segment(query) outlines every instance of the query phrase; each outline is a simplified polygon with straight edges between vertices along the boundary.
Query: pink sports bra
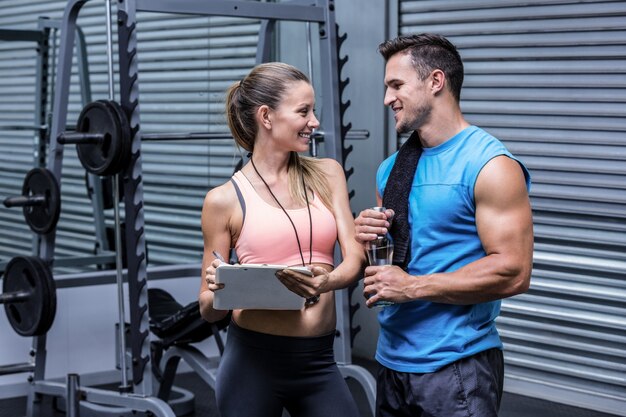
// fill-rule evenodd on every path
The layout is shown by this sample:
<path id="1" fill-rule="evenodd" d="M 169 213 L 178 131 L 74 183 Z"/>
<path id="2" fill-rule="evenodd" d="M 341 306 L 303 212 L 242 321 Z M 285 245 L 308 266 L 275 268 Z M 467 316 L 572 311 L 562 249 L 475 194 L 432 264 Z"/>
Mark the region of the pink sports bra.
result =
<path id="1" fill-rule="evenodd" d="M 302 265 L 302 261 L 293 227 L 282 209 L 271 205 L 261 198 L 249 181 L 242 172 L 238 170 L 231 179 L 235 187 L 243 212 L 243 225 L 235 247 L 236 254 L 240 263 L 272 264 L 287 265 L 291 266 Z M 337 237 L 337 229 L 335 219 L 331 211 L 324 205 L 316 193 L 310 204 L 312 223 L 312 263 L 321 263 L 334 265 L 334 248 Z M 308 210 L 304 208 L 287 210 L 297 230 L 305 262 L 309 263 L 310 228 Z"/>

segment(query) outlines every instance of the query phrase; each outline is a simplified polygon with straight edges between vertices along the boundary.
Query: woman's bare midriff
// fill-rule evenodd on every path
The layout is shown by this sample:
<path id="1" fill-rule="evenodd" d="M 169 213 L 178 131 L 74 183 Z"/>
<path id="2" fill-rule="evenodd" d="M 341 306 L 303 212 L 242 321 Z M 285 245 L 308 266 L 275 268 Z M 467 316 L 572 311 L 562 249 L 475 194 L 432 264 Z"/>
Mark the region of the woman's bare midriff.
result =
<path id="1" fill-rule="evenodd" d="M 298 337 L 312 337 L 324 335 L 334 331 L 336 324 L 336 319 L 334 293 L 332 291 L 320 295 L 320 301 L 313 305 L 307 306 L 300 310 L 233 310 L 233 319 L 239 327 L 267 334 Z M 332 268 L 325 264 L 314 264 L 311 266 L 321 266 L 330 272 Z"/>

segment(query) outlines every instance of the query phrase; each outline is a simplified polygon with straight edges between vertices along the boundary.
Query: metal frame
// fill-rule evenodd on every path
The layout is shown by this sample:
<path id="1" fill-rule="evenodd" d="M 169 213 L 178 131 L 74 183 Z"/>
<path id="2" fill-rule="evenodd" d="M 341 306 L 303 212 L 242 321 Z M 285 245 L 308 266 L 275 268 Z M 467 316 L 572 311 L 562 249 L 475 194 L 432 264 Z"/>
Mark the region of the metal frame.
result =
<path id="1" fill-rule="evenodd" d="M 124 187 L 125 205 L 127 271 L 130 324 L 130 348 L 133 395 L 81 388 L 84 400 L 148 411 L 160 416 L 174 415 L 171 409 L 164 401 L 155 398 L 150 362 L 150 338 L 147 293 L 147 268 L 144 223 L 140 117 L 136 23 L 137 11 L 208 16 L 228 16 L 266 19 L 259 37 L 258 62 L 269 58 L 269 43 L 277 20 L 285 20 L 319 23 L 322 110 L 325 156 L 335 159 L 343 165 L 343 158 L 348 152 L 343 148 L 342 131 L 350 128 L 341 125 L 342 108 L 340 101 L 341 84 L 339 78 L 338 43 L 334 12 L 334 0 L 297 0 L 287 3 L 265 3 L 235 0 L 214 0 L 207 2 L 189 0 L 118 0 L 118 36 L 120 103 L 130 122 L 132 133 L 132 161 L 122 174 Z M 47 166 L 60 183 L 64 148 L 57 139 L 66 128 L 70 77 L 77 18 L 80 10 L 87 0 L 69 0 L 61 24 L 61 36 Z M 335 343 L 336 359 L 343 376 L 354 378 L 363 385 L 373 410 L 375 383 L 371 374 L 361 367 L 351 364 L 350 329 L 350 308 L 348 290 L 336 292 L 337 322 L 338 336 Z M 45 354 L 45 336 L 37 338 L 34 349 L 36 367 L 29 395 L 28 416 L 41 415 L 41 409 L 37 406 L 41 395 L 65 396 L 67 390 L 58 384 L 44 380 Z M 54 260 L 55 231 L 42 237 L 39 252 L 44 261 L 52 264 Z"/>
<path id="2" fill-rule="evenodd" d="M 35 85 L 35 98 L 34 121 L 33 125 L 1 125 L 0 130 L 34 130 L 33 140 L 34 144 L 33 161 L 33 167 L 46 167 L 49 129 L 48 117 L 52 117 L 47 110 L 49 99 L 54 102 L 54 84 L 50 85 L 48 75 L 54 76 L 55 45 L 50 45 L 51 39 L 54 44 L 55 36 L 51 37 L 51 31 L 58 31 L 61 27 L 61 20 L 39 17 L 36 30 L 0 29 L 0 41 L 32 41 L 37 42 L 37 51 Z M 94 174 L 88 174 L 87 179 L 89 187 L 93 190 L 91 199 L 94 213 L 94 220 L 97 254 L 93 259 L 97 260 L 108 253 L 108 242 L 106 238 L 105 222 L 103 215 L 103 194 L 101 182 Z M 81 28 L 76 25 L 76 47 L 78 74 L 80 84 L 81 102 L 83 106 L 91 101 L 91 90 L 85 37 Z M 33 232 L 32 237 L 32 254 L 37 257 L 41 244 L 41 237 Z M 97 263 L 88 259 L 81 261 L 72 259 L 59 262 L 68 265 L 81 265 Z M 0 271 L 4 271 L 8 261 L 2 261 L 0 265 Z"/>
<path id="3" fill-rule="evenodd" d="M 49 29 L 39 26 L 38 30 L 0 29 L 0 41 L 33 41 L 37 43 L 36 73 L 35 80 L 36 84 L 35 89 L 35 118 L 33 126 L 15 125 L 8 125 L 2 126 L 2 129 L 13 130 L 34 130 L 34 146 L 35 144 L 33 166 L 36 167 L 41 167 L 45 166 L 46 144 L 46 128 L 45 121 L 46 115 L 48 83 L 47 84 L 48 73 L 49 51 Z M 32 254 L 36 254 L 39 243 L 38 234 L 32 233 Z M 7 262 L 0 262 L 0 271 L 4 271 Z"/>
<path id="4" fill-rule="evenodd" d="M 105 220 L 103 214 L 103 188 L 98 176 L 88 172 L 87 177 L 87 185 L 91 190 L 91 200 L 93 209 L 96 245 L 96 254 L 99 255 L 108 253 L 109 247 L 106 235 Z M 76 48 L 78 76 L 80 86 L 81 102 L 83 107 L 92 101 L 91 85 L 89 72 L 87 47 L 84 34 L 80 26 L 76 25 Z M 43 92 L 48 91 L 47 78 L 48 71 L 47 42 L 43 51 L 46 55 L 40 64 L 38 61 L 37 94 L 42 94 L 41 100 L 37 100 L 36 116 L 37 115 L 36 125 L 48 126 L 48 116 L 46 112 L 47 98 Z M 46 147 L 48 143 L 47 130 L 41 130 L 36 157 L 37 166 L 44 167 L 46 163 Z M 48 34 L 51 29 L 57 31 L 61 30 L 61 20 L 39 17 L 38 28 Z M 54 100 L 54 90 L 52 90 L 50 99 Z M 72 264 L 72 261 L 63 263 Z"/>
<path id="5" fill-rule="evenodd" d="M 15 125 L 8 125 L 2 126 L 3 129 L 16 130 L 34 130 L 34 138 L 33 167 L 46 167 L 46 162 L 48 139 L 47 109 L 48 105 L 48 96 L 51 95 L 48 80 L 50 65 L 50 61 L 53 60 L 55 45 L 50 45 L 50 35 L 51 29 L 59 30 L 61 21 L 40 17 L 37 24 L 37 30 L 0 29 L 0 41 L 33 41 L 37 43 L 37 50 L 35 84 L 35 97 L 34 122 L 33 126 Z M 79 67 L 79 76 L 83 105 L 91 100 L 86 50 L 84 36 L 80 27 L 76 27 L 77 37 L 77 60 Z M 0 375 L 30 372 L 41 372 L 36 369 L 42 369 L 45 364 L 45 353 L 43 353 L 30 362 L 0 366 Z M 34 338 L 31 352 L 31 356 L 35 356 L 32 352 L 45 352 L 45 335 Z M 41 236 L 33 232 L 32 237 L 33 245 L 32 254 L 37 256 L 41 242 Z M 0 265 L 0 271 L 4 271 L 8 261 L 2 261 Z M 51 57 L 51 48 L 53 52 Z"/>
<path id="6" fill-rule="evenodd" d="M 388 0 L 386 3 L 386 14 L 385 18 L 386 26 L 386 34 L 385 39 L 393 39 L 399 35 L 399 20 L 400 11 L 399 0 Z M 388 112 L 384 120 L 385 124 L 386 138 L 385 143 L 384 158 L 395 152 L 400 147 L 399 136 L 395 129 L 395 122 L 393 112 Z"/>
<path id="7" fill-rule="evenodd" d="M 54 101 L 54 92 L 48 82 L 49 70 L 54 70 L 54 62 L 50 66 L 50 60 L 54 61 L 54 55 L 55 45 L 50 45 L 51 38 L 50 34 L 51 30 L 61 30 L 61 21 L 40 17 L 37 24 L 37 30 L 26 30 L 0 29 L 0 41 L 32 41 L 37 42 L 36 74 L 35 83 L 35 107 L 34 112 L 35 118 L 33 126 L 3 126 L 4 129 L 21 130 L 34 130 L 34 139 L 33 166 L 38 167 L 46 167 L 46 162 L 49 130 L 47 121 L 48 115 L 47 111 L 49 94 Z M 42 380 L 44 375 L 46 356 L 46 335 L 33 337 L 30 362 L 8 365 L 0 367 L 0 375 L 31 372 L 33 381 Z M 87 51 L 83 33 L 79 26 L 75 26 L 78 69 L 81 95 L 83 106 L 91 101 L 91 94 L 87 61 Z M 94 213 L 102 212 L 102 194 L 99 182 L 95 182 L 92 202 L 94 206 Z M 33 255 L 37 255 L 43 246 L 46 239 L 33 232 Z M 95 217 L 97 242 L 104 241 L 104 219 Z M 32 415 L 38 407 L 34 405 L 37 395 L 29 391 L 28 415 Z M 74 391 L 69 388 L 76 388 L 77 380 L 69 377 L 67 387 L 63 384 L 63 390 L 68 397 Z M 7 262 L 1 262 L 0 270 L 4 270 Z M 145 409 L 150 410 L 155 407 L 149 407 Z M 98 392 L 92 392 L 97 397 Z M 71 60 L 69 69 L 71 73 Z M 60 181 L 60 175 L 56 178 Z M 102 247 L 107 248 L 106 243 Z"/>

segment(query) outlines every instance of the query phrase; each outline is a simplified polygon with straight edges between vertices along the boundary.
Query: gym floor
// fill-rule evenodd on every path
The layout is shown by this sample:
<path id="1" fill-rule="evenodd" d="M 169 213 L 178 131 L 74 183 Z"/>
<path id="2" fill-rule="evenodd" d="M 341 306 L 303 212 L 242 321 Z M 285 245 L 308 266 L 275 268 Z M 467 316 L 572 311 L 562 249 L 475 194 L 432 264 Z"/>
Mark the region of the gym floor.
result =
<path id="1" fill-rule="evenodd" d="M 499 417 L 611 417 L 611 415 L 562 404 L 545 401 L 523 396 L 505 393 L 503 399 Z M 174 384 L 195 394 L 195 412 L 187 417 L 215 417 L 219 416 L 216 408 L 214 392 L 203 380 L 194 373 L 177 374 Z M 26 397 L 0 400 L 0 417 L 18 417 L 25 416 L 26 408 Z M 361 411 L 363 417 L 372 417 L 363 391 L 360 385 L 349 378 L 348 383 Z M 354 363 L 362 366 L 374 373 L 377 367 L 376 362 L 355 358 Z M 45 417 L 64 417 L 64 413 L 54 411 L 50 402 L 50 413 Z M 287 413 L 282 417 L 288 417 Z"/>

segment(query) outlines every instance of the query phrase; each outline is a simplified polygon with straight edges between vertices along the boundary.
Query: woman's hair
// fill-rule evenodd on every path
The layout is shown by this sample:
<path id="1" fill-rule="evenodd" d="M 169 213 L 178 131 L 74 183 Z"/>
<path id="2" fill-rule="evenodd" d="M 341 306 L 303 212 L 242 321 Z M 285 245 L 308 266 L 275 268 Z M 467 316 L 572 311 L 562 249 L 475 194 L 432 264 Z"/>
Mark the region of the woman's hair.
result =
<path id="1" fill-rule="evenodd" d="M 464 75 L 464 67 L 460 56 L 455 46 L 443 36 L 437 34 L 424 33 L 420 34 L 413 34 L 400 36 L 394 39 L 388 40 L 380 44 L 378 50 L 387 62 L 394 55 L 398 53 L 405 53 L 411 55 L 413 65 L 419 77 L 422 81 L 428 77 L 433 70 L 438 69 L 443 71 L 448 81 L 448 87 L 458 103 L 460 99 Z"/>
<path id="2" fill-rule="evenodd" d="M 229 128 L 237 145 L 248 151 L 253 153 L 258 128 L 256 117 L 256 111 L 261 105 L 266 105 L 273 110 L 278 108 L 288 91 L 292 83 L 303 81 L 310 84 L 308 77 L 298 69 L 288 64 L 277 62 L 259 64 L 243 79 L 230 86 L 226 94 L 226 114 Z M 331 194 L 328 182 L 319 165 L 320 161 L 307 157 L 300 157 L 296 152 L 292 152 L 288 165 L 290 193 L 295 200 L 304 203 L 305 199 L 305 191 L 302 186 L 301 176 L 304 181 L 322 200 L 327 207 L 331 207 Z"/>

